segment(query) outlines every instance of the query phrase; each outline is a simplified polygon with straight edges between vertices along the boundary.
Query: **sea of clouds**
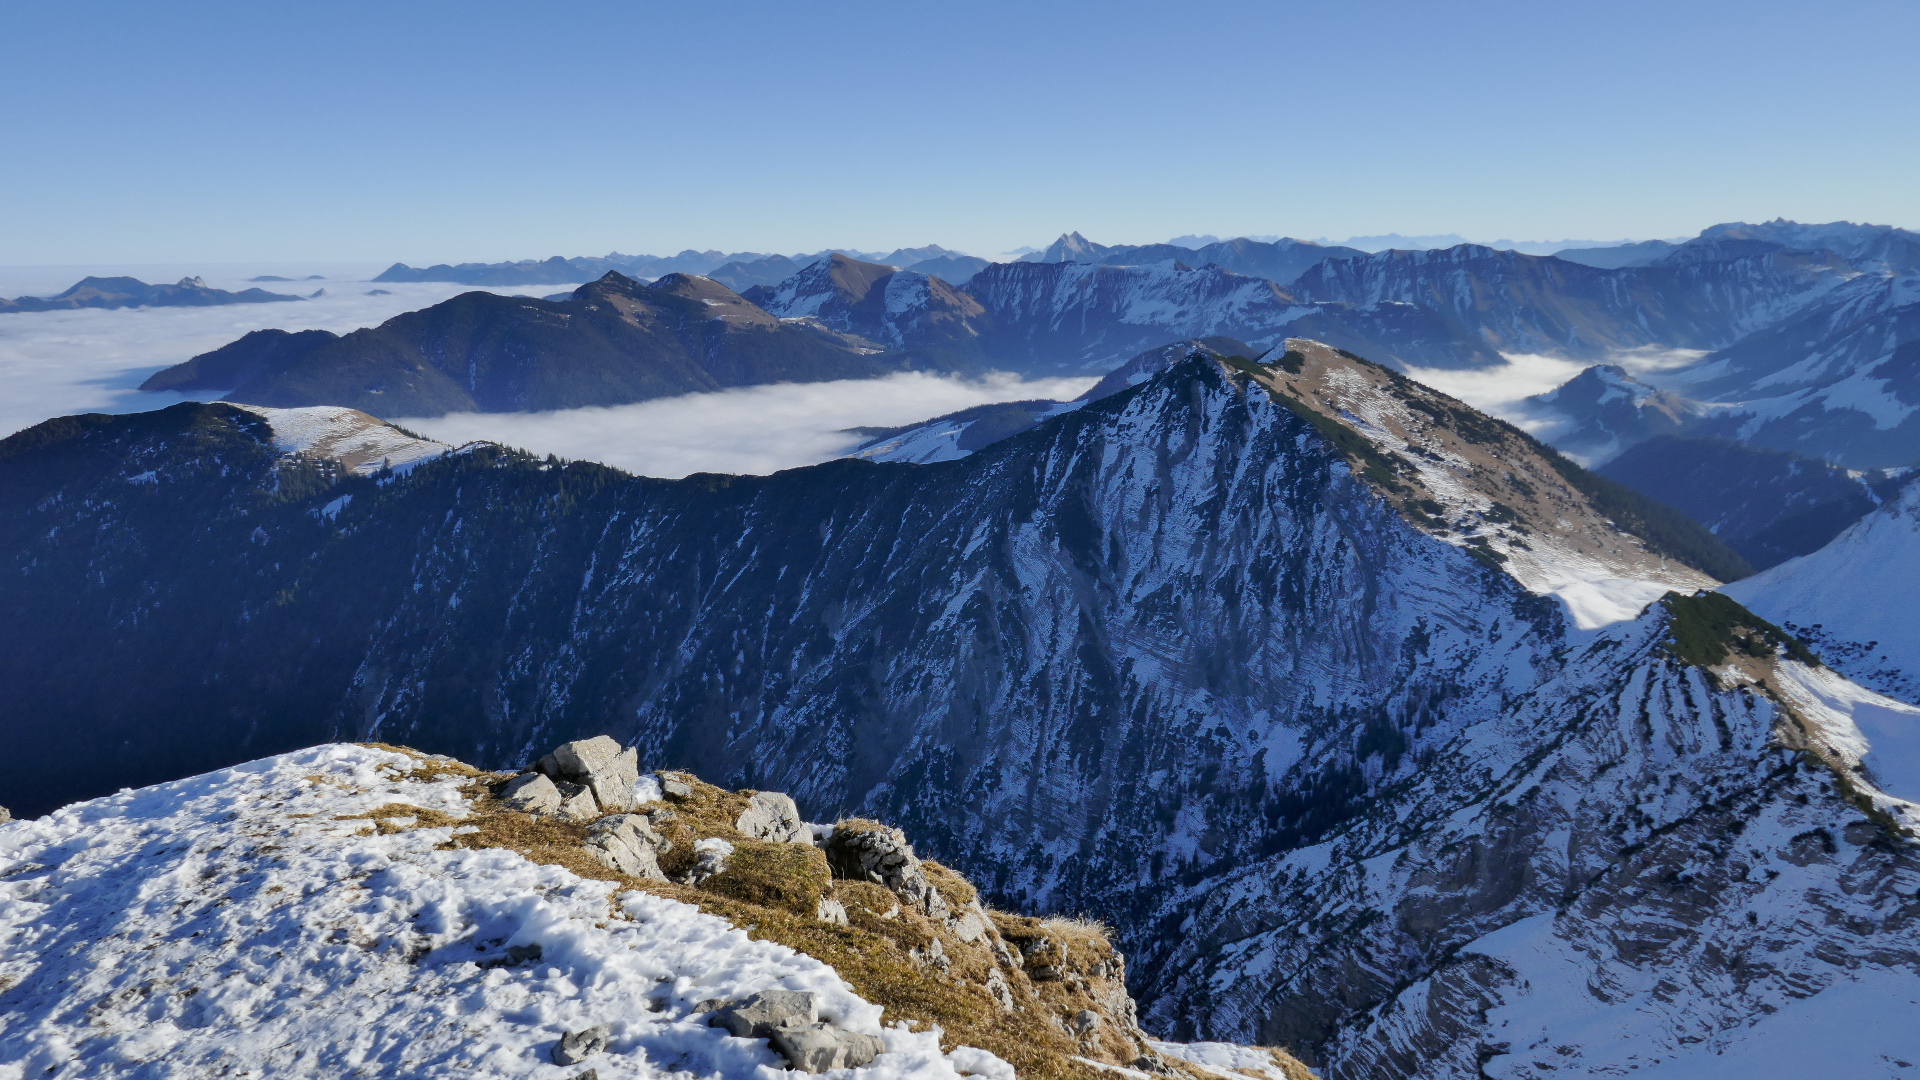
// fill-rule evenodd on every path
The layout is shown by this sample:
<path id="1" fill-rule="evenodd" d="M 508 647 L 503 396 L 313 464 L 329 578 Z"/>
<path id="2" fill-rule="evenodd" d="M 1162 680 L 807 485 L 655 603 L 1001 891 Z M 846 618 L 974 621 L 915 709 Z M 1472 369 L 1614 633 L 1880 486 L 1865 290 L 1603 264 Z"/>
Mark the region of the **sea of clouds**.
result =
<path id="1" fill-rule="evenodd" d="M 372 283 L 378 265 L 252 264 L 220 266 L 0 267 L 0 296 L 54 295 L 86 276 L 133 276 L 152 283 L 199 275 L 211 287 L 236 291 L 251 287 L 305 296 L 323 288 L 325 295 L 296 301 L 200 308 L 152 308 L 0 314 L 0 374 L 8 390 L 0 396 L 0 437 L 53 417 L 85 412 L 127 413 L 162 408 L 184 400 L 179 394 L 140 393 L 136 387 L 152 373 L 262 328 L 323 329 L 342 334 L 475 288 L 447 283 Z M 970 379 L 908 373 L 878 379 L 766 386 L 610 407 L 523 414 L 459 414 L 436 418 L 392 418 L 415 431 L 451 442 L 487 440 L 577 460 L 595 460 L 644 475 L 677 477 L 696 472 L 766 473 L 823 461 L 846 453 L 863 440 L 849 428 L 899 426 L 990 401 L 1074 397 L 1093 384 L 1093 378 L 1025 380 L 1009 375 Z M 493 289 L 506 294 L 551 296 L 573 286 L 544 285 Z M 291 282 L 251 282 L 262 273 L 294 278 Z"/>
<path id="2" fill-rule="evenodd" d="M 841 457 L 866 440 L 851 428 L 901 426 L 984 403 L 1032 399 L 1068 400 L 1091 388 L 1097 378 L 1022 379 L 1005 373 L 974 380 L 908 372 L 875 379 L 756 386 L 617 406 L 530 413 L 462 413 L 433 418 L 398 418 L 394 421 L 414 432 L 450 443 L 484 440 L 569 459 L 597 461 L 645 476 L 677 478 L 698 472 L 764 474 Z"/>

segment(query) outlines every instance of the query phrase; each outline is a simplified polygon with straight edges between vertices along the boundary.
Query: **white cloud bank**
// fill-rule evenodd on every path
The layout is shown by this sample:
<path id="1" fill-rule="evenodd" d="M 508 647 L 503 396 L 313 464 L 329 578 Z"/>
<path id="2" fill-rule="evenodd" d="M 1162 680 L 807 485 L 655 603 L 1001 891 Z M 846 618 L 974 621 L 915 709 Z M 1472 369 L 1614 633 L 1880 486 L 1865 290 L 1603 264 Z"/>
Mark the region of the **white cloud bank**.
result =
<path id="1" fill-rule="evenodd" d="M 1098 380 L 1091 378 L 1024 379 L 998 374 L 977 381 L 911 371 L 876 379 L 758 386 L 615 406 L 536 413 L 463 413 L 434 418 L 395 418 L 396 424 L 452 444 L 482 439 L 571 459 L 596 461 L 642 475 L 674 479 L 696 472 L 763 474 L 816 463 L 844 455 L 864 439 L 847 428 L 901 426 L 979 404 L 1028 399 L 1068 399 L 1082 393 Z"/>
<path id="2" fill-rule="evenodd" d="M 0 314 L 0 438 L 52 417 L 85 412 L 139 413 L 182 401 L 180 395 L 140 393 L 136 388 L 151 373 L 219 347 L 257 328 L 322 329 L 340 333 L 380 323 L 400 313 L 425 307 L 474 288 L 448 283 L 375 283 L 365 280 L 383 268 L 363 266 L 250 266 L 213 268 L 137 266 L 109 267 L 0 267 L 0 296 L 53 295 L 88 275 L 137 277 L 150 282 L 170 282 L 195 273 L 213 287 L 236 291 L 252 287 L 304 296 L 324 287 L 327 295 L 310 300 L 197 308 L 92 309 Z M 326 274 L 326 280 L 253 283 L 245 279 L 266 272 L 299 279 L 310 273 Z M 570 290 L 571 286 L 550 285 L 492 290 L 511 294 L 544 295 Z M 389 295 L 367 296 L 378 288 Z"/>

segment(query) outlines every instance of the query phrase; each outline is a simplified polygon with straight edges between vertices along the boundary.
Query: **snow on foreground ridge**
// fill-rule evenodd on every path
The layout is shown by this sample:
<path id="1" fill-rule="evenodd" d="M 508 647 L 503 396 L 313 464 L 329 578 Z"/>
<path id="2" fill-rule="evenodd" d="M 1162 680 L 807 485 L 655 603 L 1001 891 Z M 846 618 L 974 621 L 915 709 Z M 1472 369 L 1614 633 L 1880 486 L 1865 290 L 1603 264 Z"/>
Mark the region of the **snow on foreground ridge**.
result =
<path id="1" fill-rule="evenodd" d="M 776 1077 L 786 1072 L 764 1041 L 733 1038 L 692 1011 L 699 1002 L 775 989 L 812 991 L 826 1020 L 882 1038 L 888 1050 L 859 1076 L 955 1080 L 964 1073 L 1011 1080 L 1013 1068 L 982 1049 L 941 1053 L 938 1034 L 881 1026 L 881 1007 L 858 998 L 827 964 L 748 934 L 683 903 L 593 880 L 498 849 L 438 850 L 461 825 L 409 828 L 381 836 L 364 814 L 395 802 L 463 816 L 458 778 L 409 779 L 417 760 L 368 746 L 328 745 L 75 805 L 0 829 L 0 1078 L 270 1076 L 573 1077 L 589 1066 L 603 1079 L 675 1076 Z M 561 1035 L 599 1024 L 612 1027 L 610 1050 L 578 1067 L 551 1064 L 550 1053 Z M 478 966 L 516 946 L 539 946 L 539 959 L 516 966 Z"/>

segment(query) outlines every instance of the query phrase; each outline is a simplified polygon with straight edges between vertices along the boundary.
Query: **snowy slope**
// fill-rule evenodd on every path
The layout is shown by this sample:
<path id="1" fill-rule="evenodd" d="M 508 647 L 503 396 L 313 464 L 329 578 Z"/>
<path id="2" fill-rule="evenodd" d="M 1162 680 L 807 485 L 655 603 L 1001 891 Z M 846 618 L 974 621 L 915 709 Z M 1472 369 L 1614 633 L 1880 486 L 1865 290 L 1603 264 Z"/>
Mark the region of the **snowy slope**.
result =
<path id="1" fill-rule="evenodd" d="M 1920 485 L 1909 485 L 1901 495 L 1859 521 L 1822 548 L 1720 589 L 1761 616 L 1810 638 L 1825 660 L 1869 687 L 1919 702 L 1920 680 Z"/>
<path id="2" fill-rule="evenodd" d="M 588 1062 L 603 1079 L 674 1076 L 773 1077 L 784 1073 L 764 1041 L 731 1038 L 691 1011 L 699 1002 L 779 988 L 815 992 L 826 1019 L 885 1039 L 888 1049 L 862 1077 L 957 1080 L 962 1071 L 1011 1080 L 1012 1068 L 981 1050 L 940 1051 L 937 1034 L 882 1027 L 880 1007 L 855 997 L 832 968 L 680 903 L 534 863 L 511 851 L 442 849 L 459 826 L 388 817 L 399 831 L 374 830 L 368 814 L 395 802 L 461 818 L 460 779 L 422 777 L 415 757 L 361 746 L 329 745 L 68 807 L 46 817 L 0 827 L 0 1078 L 46 1080 L 112 1077 L 571 1077 L 582 1068 L 554 1066 L 548 1057 L 560 1035 L 601 1023 L 612 1026 L 612 1048 Z M 537 962 L 483 968 L 515 946 L 539 946 Z"/>
<path id="3" fill-rule="evenodd" d="M 275 447 L 285 453 L 310 455 L 337 461 L 349 472 L 366 476 L 386 467 L 401 471 L 454 449 L 450 445 L 413 436 L 389 423 L 355 409 L 327 406 L 280 409 L 243 404 L 236 406 L 266 419 L 273 430 Z"/>

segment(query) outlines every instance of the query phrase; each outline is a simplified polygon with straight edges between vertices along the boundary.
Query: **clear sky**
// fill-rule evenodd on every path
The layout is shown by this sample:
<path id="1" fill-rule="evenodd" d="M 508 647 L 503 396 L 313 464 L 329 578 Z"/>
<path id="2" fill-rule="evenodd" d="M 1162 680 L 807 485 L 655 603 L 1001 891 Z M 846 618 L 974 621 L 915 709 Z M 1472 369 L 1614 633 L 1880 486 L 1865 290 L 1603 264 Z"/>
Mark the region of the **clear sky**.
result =
<path id="1" fill-rule="evenodd" d="M 1846 218 L 1920 227 L 1920 3 L 1721 2 L 1313 3 L 914 3 L 494 3 L 480 2 L 0 3 L 0 265 L 282 259 L 476 260 L 707 248 L 791 251 L 939 243 L 988 255 L 1078 229 L 1101 242 L 1154 242 L 1181 233 L 1324 235 L 1457 232 L 1481 240 L 1673 237 L 1721 220 Z"/>

